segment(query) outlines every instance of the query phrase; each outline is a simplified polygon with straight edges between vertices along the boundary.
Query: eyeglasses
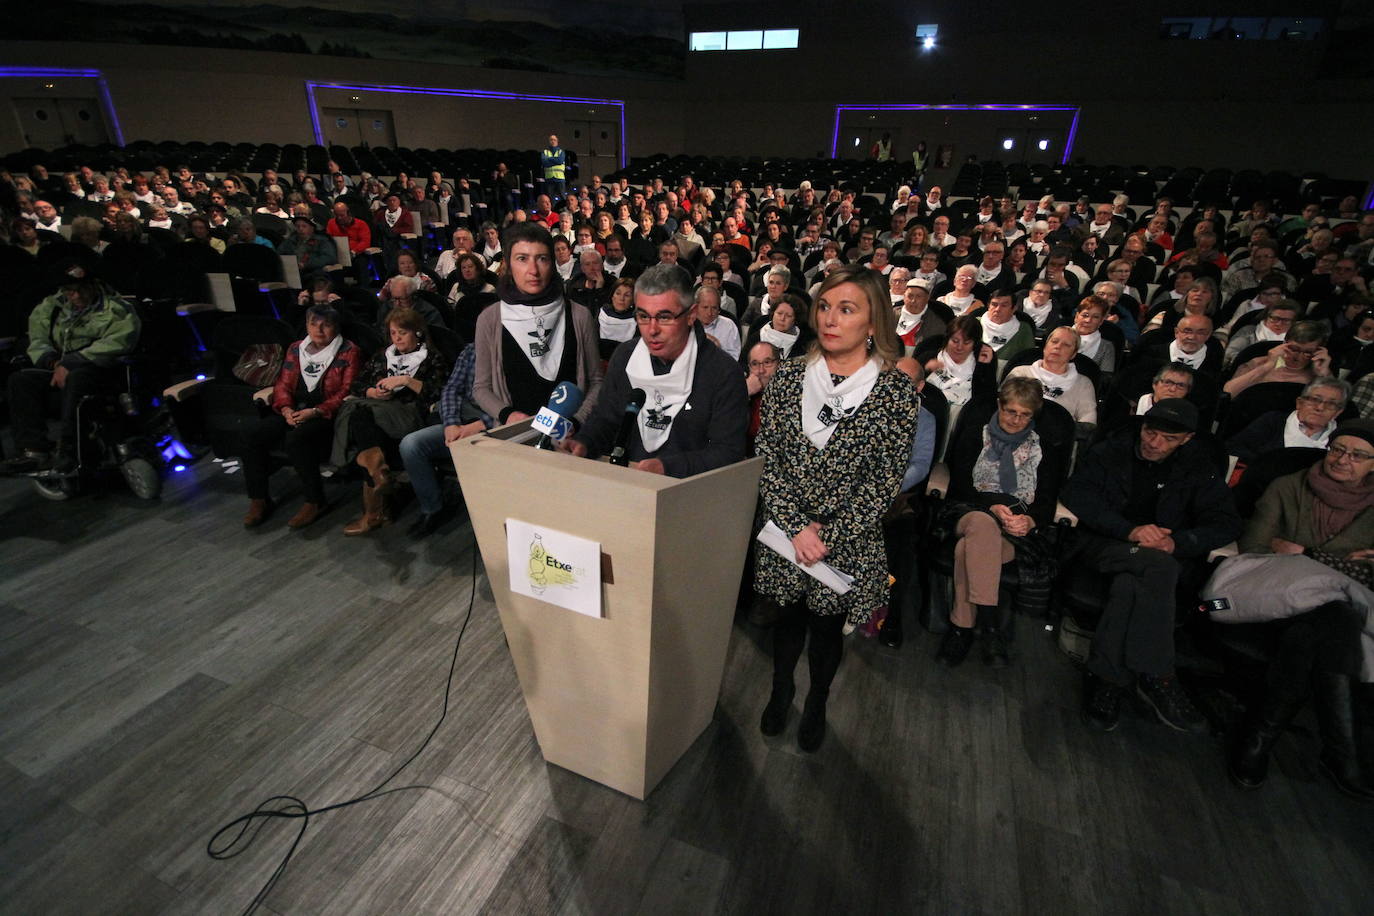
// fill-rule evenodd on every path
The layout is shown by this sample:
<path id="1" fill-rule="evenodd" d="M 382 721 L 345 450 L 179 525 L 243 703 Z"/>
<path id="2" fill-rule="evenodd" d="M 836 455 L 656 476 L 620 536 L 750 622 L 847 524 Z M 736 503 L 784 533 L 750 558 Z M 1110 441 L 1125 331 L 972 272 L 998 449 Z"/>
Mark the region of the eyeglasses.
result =
<path id="1" fill-rule="evenodd" d="M 1368 461 L 1374 458 L 1374 453 L 1354 450 L 1338 445 L 1332 445 L 1328 447 L 1328 454 L 1338 461 L 1347 458 L 1353 462 L 1359 462 Z"/>
<path id="2" fill-rule="evenodd" d="M 761 360 L 750 360 L 747 366 L 751 369 L 757 369 L 775 365 L 779 362 L 779 360 L 772 358 Z"/>
<path id="3" fill-rule="evenodd" d="M 691 309 L 690 308 L 677 313 L 661 313 L 654 315 L 638 310 L 635 311 L 634 318 L 637 324 L 646 325 L 655 322 L 662 327 L 671 327 L 678 323 Z"/>
<path id="4" fill-rule="evenodd" d="M 1182 390 L 1188 390 L 1191 386 L 1190 382 L 1164 378 L 1157 381 L 1156 384 L 1168 388 Z"/>
<path id="5" fill-rule="evenodd" d="M 999 412 L 1005 417 L 1021 420 L 1032 420 L 1035 415 L 1032 411 L 1017 410 L 1004 406 L 999 406 Z"/>
<path id="6" fill-rule="evenodd" d="M 1315 407 L 1326 410 L 1341 410 L 1344 406 L 1343 401 L 1322 398 L 1311 396 L 1300 396 L 1299 399 L 1308 403 Z"/>

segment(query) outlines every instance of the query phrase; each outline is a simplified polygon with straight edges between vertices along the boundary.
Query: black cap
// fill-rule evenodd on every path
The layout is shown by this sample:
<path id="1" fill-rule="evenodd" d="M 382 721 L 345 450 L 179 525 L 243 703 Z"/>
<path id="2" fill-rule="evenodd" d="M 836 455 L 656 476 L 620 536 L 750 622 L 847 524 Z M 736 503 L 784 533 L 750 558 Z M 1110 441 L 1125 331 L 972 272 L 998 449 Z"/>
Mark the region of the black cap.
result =
<path id="1" fill-rule="evenodd" d="M 319 227 L 313 217 L 300 214 L 293 217 L 291 221 L 293 224 L 298 223 L 303 221 L 309 224 L 310 226 L 318 231 Z"/>
<path id="2" fill-rule="evenodd" d="M 1374 419 L 1353 419 L 1341 423 L 1333 433 L 1328 441 L 1333 441 L 1337 438 L 1343 436 L 1357 437 L 1365 441 L 1370 447 L 1374 449 Z"/>
<path id="3" fill-rule="evenodd" d="M 1199 421 L 1198 409 L 1190 401 L 1180 398 L 1170 398 L 1155 402 L 1144 416 L 1145 426 L 1166 432 L 1196 432 Z"/>

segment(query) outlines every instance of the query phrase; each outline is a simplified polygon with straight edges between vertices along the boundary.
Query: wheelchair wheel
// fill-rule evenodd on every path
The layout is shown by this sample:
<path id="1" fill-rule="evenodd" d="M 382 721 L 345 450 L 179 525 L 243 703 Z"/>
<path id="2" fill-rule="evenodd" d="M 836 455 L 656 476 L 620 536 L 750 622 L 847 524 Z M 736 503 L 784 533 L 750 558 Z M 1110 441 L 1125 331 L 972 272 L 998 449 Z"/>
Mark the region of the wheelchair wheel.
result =
<path id="1" fill-rule="evenodd" d="M 46 499 L 54 501 L 67 501 L 80 493 L 80 481 L 78 477 L 71 477 L 35 477 L 31 479 L 35 490 Z"/>
<path id="2" fill-rule="evenodd" d="M 159 498 L 162 485 L 162 477 L 157 467 L 148 459 L 140 457 L 132 457 L 123 461 L 119 466 L 120 471 L 129 487 L 136 497 L 149 500 Z"/>

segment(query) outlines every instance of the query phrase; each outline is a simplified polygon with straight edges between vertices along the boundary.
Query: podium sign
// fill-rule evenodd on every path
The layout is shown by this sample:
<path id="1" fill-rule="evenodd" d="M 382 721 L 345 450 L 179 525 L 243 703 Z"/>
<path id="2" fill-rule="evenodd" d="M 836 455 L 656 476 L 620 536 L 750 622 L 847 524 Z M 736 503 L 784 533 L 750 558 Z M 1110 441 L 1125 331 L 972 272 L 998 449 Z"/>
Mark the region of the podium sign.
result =
<path id="1" fill-rule="evenodd" d="M 720 688 L 740 578 L 752 528 L 761 459 L 753 459 L 681 480 L 528 447 L 529 420 L 453 442 L 451 451 L 537 740 L 546 760 L 639 799 L 646 797 L 711 721 Z M 549 602 L 550 589 L 541 597 L 511 589 L 516 558 L 527 581 L 534 546 L 527 538 L 519 551 L 506 529 L 508 519 L 544 531 L 600 545 L 600 616 L 572 612 Z"/>

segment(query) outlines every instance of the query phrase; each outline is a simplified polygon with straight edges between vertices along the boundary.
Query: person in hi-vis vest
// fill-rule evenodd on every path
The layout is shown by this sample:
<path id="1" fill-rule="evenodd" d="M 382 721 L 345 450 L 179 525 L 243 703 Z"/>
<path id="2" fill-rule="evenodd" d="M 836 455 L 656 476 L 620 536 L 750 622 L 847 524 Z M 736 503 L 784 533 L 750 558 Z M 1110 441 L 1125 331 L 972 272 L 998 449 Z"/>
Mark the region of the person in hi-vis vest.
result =
<path id="1" fill-rule="evenodd" d="M 541 150 L 541 164 L 545 181 L 546 191 L 555 204 L 562 200 L 565 196 L 566 182 L 566 153 L 559 145 L 559 138 L 555 135 L 549 135 L 547 148 Z"/>

